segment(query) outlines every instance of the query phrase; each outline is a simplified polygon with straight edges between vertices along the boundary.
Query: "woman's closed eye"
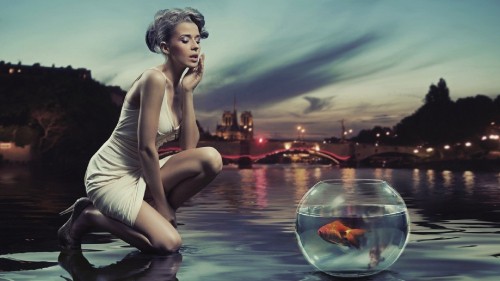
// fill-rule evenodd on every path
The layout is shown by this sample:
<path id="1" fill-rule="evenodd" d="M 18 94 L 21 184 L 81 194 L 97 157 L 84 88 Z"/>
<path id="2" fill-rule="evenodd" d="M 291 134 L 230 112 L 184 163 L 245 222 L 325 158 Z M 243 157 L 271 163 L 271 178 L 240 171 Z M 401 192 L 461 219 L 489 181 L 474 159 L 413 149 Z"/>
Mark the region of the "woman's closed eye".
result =
<path id="1" fill-rule="evenodd" d="M 181 42 L 185 44 L 188 44 L 190 40 L 190 38 L 188 37 L 181 37 Z M 201 41 L 199 37 L 196 37 L 195 40 L 196 43 L 199 44 L 200 44 Z"/>

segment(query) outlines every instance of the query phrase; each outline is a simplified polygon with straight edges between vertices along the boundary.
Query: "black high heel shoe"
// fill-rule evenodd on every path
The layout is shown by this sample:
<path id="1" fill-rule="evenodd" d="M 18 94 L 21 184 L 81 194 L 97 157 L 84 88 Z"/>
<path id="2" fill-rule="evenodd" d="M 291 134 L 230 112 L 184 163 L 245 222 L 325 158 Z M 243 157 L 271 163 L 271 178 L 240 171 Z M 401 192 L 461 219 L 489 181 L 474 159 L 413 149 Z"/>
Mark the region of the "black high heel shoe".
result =
<path id="1" fill-rule="evenodd" d="M 62 248 L 66 250 L 77 250 L 81 249 L 81 241 L 74 239 L 70 236 L 70 231 L 74 222 L 80 215 L 85 208 L 86 208 L 93 203 L 88 197 L 83 197 L 76 200 L 74 204 L 65 210 L 59 213 L 62 215 L 72 212 L 70 217 L 63 226 L 59 229 L 57 234 L 59 242 Z"/>

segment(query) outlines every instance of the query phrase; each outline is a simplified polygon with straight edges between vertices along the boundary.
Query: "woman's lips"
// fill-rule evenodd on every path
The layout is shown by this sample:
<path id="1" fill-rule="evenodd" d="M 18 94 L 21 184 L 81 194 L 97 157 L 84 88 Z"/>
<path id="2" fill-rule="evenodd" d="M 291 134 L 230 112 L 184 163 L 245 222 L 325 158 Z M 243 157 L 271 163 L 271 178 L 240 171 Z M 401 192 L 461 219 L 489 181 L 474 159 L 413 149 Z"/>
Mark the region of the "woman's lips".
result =
<path id="1" fill-rule="evenodd" d="M 196 62 L 198 61 L 199 56 L 197 55 L 193 55 L 189 57 L 191 61 Z"/>

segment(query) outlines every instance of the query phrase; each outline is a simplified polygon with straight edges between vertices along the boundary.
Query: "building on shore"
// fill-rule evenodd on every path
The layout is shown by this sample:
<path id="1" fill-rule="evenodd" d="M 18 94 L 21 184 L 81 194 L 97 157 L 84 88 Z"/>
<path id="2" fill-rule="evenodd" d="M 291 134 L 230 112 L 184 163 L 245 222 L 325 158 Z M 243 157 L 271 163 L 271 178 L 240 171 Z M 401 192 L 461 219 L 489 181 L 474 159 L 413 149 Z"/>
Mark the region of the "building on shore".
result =
<path id="1" fill-rule="evenodd" d="M 222 139 L 230 141 L 253 140 L 254 126 L 253 119 L 251 111 L 243 111 L 240 116 L 240 118 L 238 121 L 238 116 L 235 104 L 232 112 L 230 111 L 225 111 L 222 115 L 222 124 L 217 124 L 216 131 L 216 136 Z"/>
<path id="2" fill-rule="evenodd" d="M 74 69 L 70 66 L 64 67 L 56 67 L 53 64 L 52 67 L 48 67 L 42 66 L 38 63 L 31 65 L 22 65 L 20 61 L 18 64 L 14 64 L 2 61 L 0 61 L 0 76 L 18 75 L 31 76 L 43 77 L 45 75 L 67 75 L 77 77 L 84 80 L 88 79 L 92 79 L 91 71 L 84 68 L 80 68 Z"/>

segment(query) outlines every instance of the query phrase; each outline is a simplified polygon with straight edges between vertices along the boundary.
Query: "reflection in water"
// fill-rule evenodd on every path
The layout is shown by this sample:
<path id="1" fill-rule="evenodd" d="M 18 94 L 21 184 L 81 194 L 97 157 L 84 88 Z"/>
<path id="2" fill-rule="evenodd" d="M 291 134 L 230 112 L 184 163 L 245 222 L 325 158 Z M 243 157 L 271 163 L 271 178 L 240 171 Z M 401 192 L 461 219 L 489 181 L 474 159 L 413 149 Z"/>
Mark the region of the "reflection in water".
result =
<path id="1" fill-rule="evenodd" d="M 412 173 L 412 183 L 413 183 L 412 188 L 415 192 L 417 190 L 420 184 L 420 170 L 418 169 L 414 169 Z"/>
<path id="2" fill-rule="evenodd" d="M 295 201 L 298 202 L 307 191 L 310 188 L 308 180 L 309 175 L 308 173 L 309 171 L 303 167 L 298 166 L 289 170 L 293 173 L 286 173 L 287 178 L 285 178 L 286 182 L 289 183 L 290 187 L 288 188 L 294 188 L 295 190 Z"/>
<path id="3" fill-rule="evenodd" d="M 286 280 L 329 281 L 336 280 L 311 268 L 298 249 L 294 235 L 296 203 L 319 180 L 331 179 L 384 177 L 390 169 L 348 169 L 299 165 L 271 165 L 263 167 L 256 165 L 250 170 L 239 170 L 235 167 L 225 166 L 223 171 L 210 185 L 180 209 L 179 220 L 184 223 L 180 229 L 185 246 L 182 251 L 183 261 L 176 276 L 183 281 L 200 280 Z M 434 188 L 428 189 L 428 177 L 433 174 L 424 169 L 391 170 L 391 185 L 403 196 L 411 215 L 411 239 L 403 254 L 390 270 L 364 280 L 376 281 L 399 280 L 497 280 L 500 275 L 498 237 L 500 230 L 500 217 L 497 209 L 500 204 L 500 173 L 447 172 L 435 171 Z M 0 280 L 106 280 L 145 280 L 171 280 L 179 264 L 161 258 L 133 255 L 121 260 L 130 250 L 126 244 L 108 235 L 92 235 L 85 238 L 83 255 L 61 256 L 61 267 L 57 265 L 57 258 L 60 253 L 55 233 L 63 222 L 57 213 L 82 195 L 83 189 L 80 179 L 75 184 L 61 181 L 59 175 L 39 177 L 32 176 L 27 169 L 0 167 Z M 378 249 L 374 249 L 372 259 L 378 260 Z M 160 275 L 166 277 L 155 278 L 150 275 Z"/>
<path id="4" fill-rule="evenodd" d="M 392 181 L 392 175 L 394 170 L 392 169 L 384 169 L 384 176 L 383 180 L 388 181 L 388 182 Z"/>
<path id="5" fill-rule="evenodd" d="M 166 256 L 148 255 L 137 252 L 133 252 L 129 254 L 121 260 L 115 263 L 102 267 L 95 268 L 83 255 L 81 251 L 62 251 L 58 257 L 59 265 L 67 271 L 71 276 L 73 280 L 97 280 L 101 281 L 122 280 L 155 280 L 170 281 L 177 280 L 176 275 L 182 261 L 182 255 L 178 253 Z"/>
<path id="6" fill-rule="evenodd" d="M 342 180 L 347 181 L 348 181 L 352 180 L 356 178 L 356 170 L 352 168 L 341 169 L 341 176 Z"/>
<path id="7" fill-rule="evenodd" d="M 433 170 L 427 170 L 426 175 L 427 175 L 427 179 L 428 187 L 429 189 L 433 189 L 435 185 L 435 171 Z"/>
<path id="8" fill-rule="evenodd" d="M 268 170 L 265 168 L 262 168 L 253 170 L 254 171 L 255 179 L 255 191 L 257 198 L 257 204 L 259 208 L 263 208 L 267 207 L 268 203 L 267 198 L 267 189 L 268 185 L 266 171 Z"/>
<path id="9" fill-rule="evenodd" d="M 356 178 L 356 170 L 351 168 L 347 168 L 349 169 L 343 169 L 341 172 L 341 177 L 344 182 L 345 180 L 345 182 L 342 186 L 342 188 L 347 192 L 345 193 L 350 194 L 354 193 L 355 184 L 352 180 Z"/>
<path id="10" fill-rule="evenodd" d="M 314 170 L 314 177 L 318 182 L 322 177 L 322 169 L 320 167 L 316 167 Z"/>
<path id="11" fill-rule="evenodd" d="M 475 176 L 473 172 L 471 171 L 465 171 L 463 174 L 464 185 L 469 192 L 472 188 L 473 189 L 475 181 Z"/>
<path id="12" fill-rule="evenodd" d="M 445 170 L 442 172 L 443 182 L 443 186 L 448 188 L 453 186 L 453 173 L 451 171 Z"/>
<path id="13" fill-rule="evenodd" d="M 240 190 L 241 188 L 241 198 L 238 202 L 244 206 L 249 207 L 250 207 L 254 205 L 255 197 L 254 199 L 255 179 L 255 173 L 254 175 L 255 170 L 251 169 L 242 169 L 238 171 L 238 173 L 241 177 Z"/>
<path id="14" fill-rule="evenodd" d="M 379 168 L 376 168 L 374 171 L 374 177 L 378 179 L 381 179 L 383 176 L 383 169 Z"/>
<path id="15" fill-rule="evenodd" d="M 306 189 L 307 191 L 308 185 L 307 187 L 309 177 L 308 172 L 310 172 L 302 167 L 300 167 L 292 170 L 294 170 L 294 182 L 297 189 Z"/>

